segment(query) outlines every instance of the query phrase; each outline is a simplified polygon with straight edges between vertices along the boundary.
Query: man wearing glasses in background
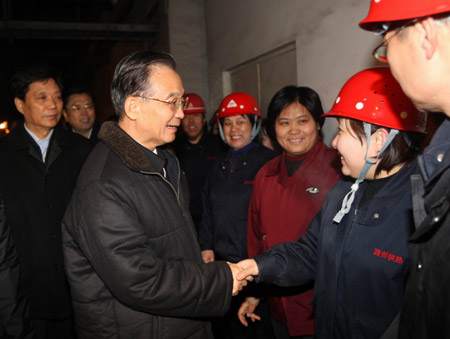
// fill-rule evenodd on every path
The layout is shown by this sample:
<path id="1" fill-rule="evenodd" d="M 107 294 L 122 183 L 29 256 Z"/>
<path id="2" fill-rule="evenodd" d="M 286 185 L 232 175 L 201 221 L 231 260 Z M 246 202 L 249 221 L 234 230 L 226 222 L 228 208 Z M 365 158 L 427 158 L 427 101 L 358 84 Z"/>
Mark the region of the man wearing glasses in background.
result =
<path id="1" fill-rule="evenodd" d="M 430 144 L 419 158 L 423 175 L 412 178 L 415 231 L 409 241 L 410 257 L 410 275 L 408 280 L 403 308 L 399 320 L 399 332 L 393 325 L 384 338 L 405 338 L 450 338 L 450 218 L 449 214 L 450 196 L 450 12 L 450 0 L 372 0 L 368 15 L 360 24 L 361 28 L 384 35 L 384 42 L 374 50 L 374 55 L 378 60 L 389 63 L 393 75 L 401 85 L 403 90 L 419 110 L 431 112 L 442 112 L 447 116 L 433 137 Z"/>
<path id="2" fill-rule="evenodd" d="M 69 125 L 69 130 L 86 138 L 94 145 L 96 144 L 98 140 L 97 136 L 99 127 L 95 122 L 96 117 L 93 97 L 91 93 L 84 88 L 80 87 L 73 87 L 64 92 L 64 104 L 63 113 L 65 120 Z"/>
<path id="3" fill-rule="evenodd" d="M 63 242 L 66 270 L 70 285 L 77 333 L 80 338 L 203 338 L 212 338 L 210 324 L 203 318 L 225 314 L 232 298 L 247 282 L 237 282 L 237 266 L 224 262 L 202 263 L 197 237 L 189 210 L 186 178 L 181 174 L 177 159 L 164 145 L 173 141 L 182 119 L 185 102 L 182 81 L 176 72 L 174 59 L 168 54 L 140 50 L 122 59 L 116 67 L 111 87 L 112 98 L 118 123 L 109 121 L 103 124 L 99 133 L 99 141 L 82 169 L 74 195 L 63 222 Z"/>

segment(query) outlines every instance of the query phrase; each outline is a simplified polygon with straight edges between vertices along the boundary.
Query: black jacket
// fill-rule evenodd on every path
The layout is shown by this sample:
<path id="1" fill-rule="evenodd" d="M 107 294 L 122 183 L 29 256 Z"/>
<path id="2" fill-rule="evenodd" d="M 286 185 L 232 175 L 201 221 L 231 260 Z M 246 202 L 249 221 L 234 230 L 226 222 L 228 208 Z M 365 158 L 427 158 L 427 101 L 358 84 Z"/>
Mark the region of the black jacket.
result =
<path id="1" fill-rule="evenodd" d="M 425 183 L 423 194 L 421 194 L 420 181 L 416 181 L 415 193 L 415 212 L 419 211 L 416 215 L 416 230 L 410 239 L 409 245 L 411 265 L 410 276 L 408 280 L 404 303 L 400 319 L 400 338 L 434 339 L 445 338 L 450 338 L 450 268 L 449 264 L 450 252 L 450 137 L 450 121 L 447 117 L 433 137 L 432 141 L 420 158 L 422 166 L 422 177 Z M 424 207 L 424 214 L 419 212 Z"/>
<path id="2" fill-rule="evenodd" d="M 47 153 L 47 161 L 43 163 L 39 147 L 25 130 L 22 123 L 9 134 L 0 140 L 0 157 L 2 161 L 0 168 L 0 189 L 3 195 L 6 213 L 11 226 L 11 230 L 16 244 L 24 288 L 30 307 L 31 319 L 63 319 L 71 315 L 71 309 L 68 285 L 64 272 L 61 242 L 61 222 L 74 188 L 81 167 L 91 149 L 86 140 L 78 135 L 71 134 L 59 126 L 54 128 Z"/>
<path id="3" fill-rule="evenodd" d="M 19 280 L 19 268 L 16 250 L 5 214 L 3 199 L 0 196 L 0 338 L 33 338 L 33 329 L 28 317 L 28 309 Z"/>
<path id="4" fill-rule="evenodd" d="M 98 134 L 100 129 L 100 125 L 96 123 L 94 123 L 90 137 L 87 139 L 90 144 L 92 147 L 96 145 L 98 141 Z M 69 124 L 67 124 L 67 131 L 68 131 L 75 134 L 75 132 L 73 132 L 73 129 L 71 125 Z"/>
<path id="5" fill-rule="evenodd" d="M 197 230 L 199 229 L 202 217 L 202 194 L 204 185 L 209 172 L 215 162 L 221 154 L 223 154 L 227 147 L 218 136 L 210 134 L 205 131 L 203 135 L 197 144 L 192 144 L 185 138 L 175 141 L 172 146 L 179 160 L 181 169 L 186 175 L 188 182 L 190 201 L 189 208 L 195 225 Z"/>
<path id="6" fill-rule="evenodd" d="M 253 143 L 246 146 L 249 150 L 237 150 L 243 152 L 236 161 L 233 169 L 230 165 L 230 158 L 235 151 L 229 151 L 221 156 L 215 163 L 205 184 L 203 195 L 203 216 L 199 234 L 199 241 L 202 250 L 213 250 L 215 254 L 215 259 L 221 259 L 236 262 L 247 258 L 247 214 L 255 177 L 260 168 L 267 162 L 277 156 L 275 152 L 257 143 Z"/>
<path id="7" fill-rule="evenodd" d="M 70 282 L 76 328 L 79 338 L 168 338 L 211 338 L 210 323 L 198 318 L 224 314 L 229 307 L 233 282 L 231 272 L 225 262 L 202 264 L 195 229 L 188 210 L 186 177 L 180 174 L 177 159 L 163 148 L 157 150 L 175 164 L 177 185 L 173 185 L 163 176 L 162 165 L 150 159 L 136 142 L 113 122 L 106 122 L 102 126 L 99 136 L 100 141 L 91 153 L 80 175 L 76 190 L 63 222 L 64 251 L 67 274 Z"/>

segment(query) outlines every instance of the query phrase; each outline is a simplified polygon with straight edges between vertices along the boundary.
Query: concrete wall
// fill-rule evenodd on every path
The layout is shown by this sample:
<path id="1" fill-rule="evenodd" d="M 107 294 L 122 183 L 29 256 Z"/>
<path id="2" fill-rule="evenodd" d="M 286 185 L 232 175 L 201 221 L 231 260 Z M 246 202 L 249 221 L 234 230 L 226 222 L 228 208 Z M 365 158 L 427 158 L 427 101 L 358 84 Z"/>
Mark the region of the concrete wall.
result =
<path id="1" fill-rule="evenodd" d="M 365 68 L 379 65 L 370 54 L 373 48 L 380 42 L 380 38 L 359 28 L 357 24 L 367 14 L 370 0 L 192 0 L 170 0 L 169 5 L 169 25 L 170 49 L 177 59 L 186 90 L 196 92 L 203 96 L 208 107 L 217 108 L 224 94 L 223 81 L 223 72 L 247 61 L 269 52 L 290 42 L 295 42 L 297 53 L 297 84 L 313 88 L 320 94 L 325 110 L 329 110 L 340 89 L 347 79 L 355 73 Z M 334 133 L 335 124 L 328 122 L 324 129 L 328 145 Z"/>
<path id="2" fill-rule="evenodd" d="M 193 92 L 198 94 L 204 99 L 208 113 L 209 95 L 207 60 L 206 29 L 205 25 L 204 0 L 169 0 L 168 6 L 169 46 L 171 54 L 176 58 L 177 64 L 177 69 L 182 79 L 186 92 Z"/>

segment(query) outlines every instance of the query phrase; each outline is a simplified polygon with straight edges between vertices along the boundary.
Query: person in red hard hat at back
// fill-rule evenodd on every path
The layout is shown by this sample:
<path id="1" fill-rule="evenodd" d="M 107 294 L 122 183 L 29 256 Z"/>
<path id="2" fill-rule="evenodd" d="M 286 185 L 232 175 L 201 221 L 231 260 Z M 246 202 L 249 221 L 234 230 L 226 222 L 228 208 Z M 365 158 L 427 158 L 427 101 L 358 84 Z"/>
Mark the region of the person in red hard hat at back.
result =
<path id="1" fill-rule="evenodd" d="M 413 177 L 414 222 L 416 230 L 409 241 L 411 270 L 406 289 L 405 300 L 400 317 L 398 334 L 400 338 L 450 338 L 450 268 L 448 261 L 450 254 L 450 220 L 449 213 L 450 179 L 450 9 L 450 0 L 372 0 L 368 16 L 358 24 L 363 29 L 382 34 L 384 41 L 373 53 L 377 59 L 389 63 L 392 72 L 406 94 L 418 109 L 424 111 L 445 113 L 446 117 L 419 159 L 421 174 Z M 395 339 L 397 332 L 394 327 L 391 331 Z"/>
<path id="2" fill-rule="evenodd" d="M 213 166 L 206 181 L 202 197 L 203 203 L 203 214 L 201 226 L 199 232 L 199 240 L 203 262 L 210 263 L 219 260 L 223 260 L 235 262 L 247 258 L 247 216 L 249 203 L 256 174 L 263 165 L 276 156 L 276 153 L 255 141 L 260 129 L 262 117 L 260 107 L 255 99 L 247 93 L 235 92 L 225 97 L 221 102 L 218 113 L 219 130 L 222 140 L 227 143 L 230 148 L 228 152 L 222 154 Z M 216 320 L 213 324 L 215 339 L 248 338 L 271 339 L 271 328 L 269 315 L 265 316 L 263 321 L 246 328 L 240 324 L 236 315 L 241 302 L 246 298 L 243 293 L 232 300 L 230 308 L 225 317 Z M 260 305 L 258 311 L 267 314 L 267 305 Z"/>
<path id="3" fill-rule="evenodd" d="M 184 117 L 181 122 L 183 134 L 176 139 L 172 146 L 180 162 L 180 167 L 187 176 L 190 200 L 189 209 L 198 233 L 202 216 L 202 201 L 201 196 L 205 180 L 215 161 L 227 148 L 218 136 L 208 133 L 206 126 L 206 120 L 205 116 L 206 112 L 204 103 L 201 97 L 194 93 L 188 93 L 183 96 L 186 102 L 184 109 Z"/>
<path id="4" fill-rule="evenodd" d="M 348 80 L 341 90 L 330 112 L 323 115 L 338 118 L 339 130 L 331 145 L 341 156 L 342 173 L 351 179 L 342 179 L 329 191 L 321 209 L 315 217 L 304 235 L 296 242 L 287 242 L 274 246 L 259 256 L 237 263 L 246 270 L 238 274 L 238 279 L 244 279 L 251 275 L 256 276 L 256 281 L 283 286 L 295 286 L 314 282 L 314 301 L 316 321 L 315 339 L 379 339 L 400 310 L 409 267 L 407 242 L 410 232 L 412 202 L 410 197 L 411 191 L 410 176 L 419 171 L 415 160 L 426 123 L 426 116 L 414 108 L 386 67 L 361 71 Z"/>

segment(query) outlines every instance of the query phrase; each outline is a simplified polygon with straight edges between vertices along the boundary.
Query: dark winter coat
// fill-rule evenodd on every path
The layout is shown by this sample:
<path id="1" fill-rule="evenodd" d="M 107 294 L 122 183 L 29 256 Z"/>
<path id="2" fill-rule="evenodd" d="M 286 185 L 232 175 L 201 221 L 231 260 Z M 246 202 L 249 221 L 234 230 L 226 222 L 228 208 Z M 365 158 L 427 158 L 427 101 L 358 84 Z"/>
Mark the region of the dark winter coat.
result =
<path id="1" fill-rule="evenodd" d="M 100 125 L 96 123 L 94 123 L 91 133 L 88 139 L 87 139 L 91 146 L 92 147 L 94 147 L 98 141 L 98 133 L 100 129 Z M 67 130 L 72 133 L 75 133 L 73 130 L 72 126 L 69 124 L 67 126 Z"/>
<path id="2" fill-rule="evenodd" d="M 379 339 L 400 310 L 409 266 L 407 242 L 413 221 L 410 176 L 418 171 L 418 167 L 414 164 L 409 166 L 405 166 L 397 173 L 364 205 L 359 204 L 368 182 L 361 183 L 350 211 L 339 224 L 333 223 L 332 219 L 341 206 L 343 198 L 349 191 L 353 182 L 341 180 L 330 190 L 321 210 L 316 216 L 305 234 L 296 242 L 284 243 L 271 248 L 263 255 L 256 257 L 260 272 L 259 281 L 284 286 L 304 284 L 315 280 L 314 291 L 314 303 L 316 310 L 316 338 L 352 339 L 356 338 Z"/>
<path id="3" fill-rule="evenodd" d="M 173 148 L 179 160 L 181 169 L 186 175 L 188 182 L 190 201 L 189 208 L 195 225 L 197 230 L 199 229 L 202 217 L 202 194 L 204 185 L 207 177 L 214 163 L 218 158 L 226 150 L 226 146 L 219 136 L 210 134 L 205 131 L 201 138 L 197 144 L 192 144 L 185 138 L 178 140 L 173 144 Z"/>
<path id="4" fill-rule="evenodd" d="M 176 185 L 172 185 L 162 174 L 162 165 L 151 161 L 140 146 L 114 122 L 105 122 L 99 134 L 100 141 L 91 153 L 80 175 L 76 190 L 63 222 L 64 246 L 66 269 L 71 288 L 76 329 L 79 338 L 150 338 L 154 339 L 189 338 L 211 338 L 210 324 L 199 317 L 223 315 L 230 305 L 233 280 L 230 270 L 225 262 L 202 264 L 200 252 L 193 223 L 188 210 L 187 185 L 185 177 L 180 174 L 177 159 L 162 148 L 157 148 L 176 165 Z"/>
<path id="5" fill-rule="evenodd" d="M 8 135 L 0 139 L 0 157 L 2 161 L 0 168 L 0 189 L 3 195 L 6 211 L 16 245 L 24 288 L 30 307 L 31 319 L 64 319 L 71 315 L 71 306 L 68 286 L 63 265 L 61 230 L 61 221 L 72 194 L 80 169 L 91 149 L 86 140 L 82 137 L 68 132 L 59 126 L 54 128 L 47 153 L 47 160 L 43 162 L 39 147 L 25 129 L 21 123 Z"/>
<path id="6" fill-rule="evenodd" d="M 236 161 L 233 170 L 230 165 L 230 158 L 235 151 L 229 151 L 221 156 L 216 162 L 211 170 L 205 185 L 203 195 L 203 215 L 201 227 L 199 233 L 199 241 L 202 250 L 213 250 L 216 258 L 236 262 L 247 258 L 247 216 L 249 203 L 256 174 L 263 165 L 276 156 L 275 152 L 257 143 L 246 145 L 250 149 L 244 151 Z"/>
<path id="7" fill-rule="evenodd" d="M 4 204 L 0 196 L 0 338 L 32 338 L 34 333 L 32 325 L 28 318 L 29 317 L 27 304 L 25 299 L 19 279 L 19 267 L 15 245 L 10 230 L 9 225 L 6 218 Z"/>
<path id="8" fill-rule="evenodd" d="M 400 319 L 400 338 L 434 339 L 443 338 L 450 338 L 450 268 L 449 263 L 450 251 L 450 121 L 447 117 L 433 137 L 432 141 L 420 158 L 422 179 L 425 183 L 423 192 L 419 180 L 413 181 L 415 194 L 414 193 L 415 210 L 419 211 L 423 208 L 423 213 L 416 213 L 416 229 L 409 242 L 411 269 L 406 290 L 405 299 Z"/>
<path id="9" fill-rule="evenodd" d="M 261 168 L 256 177 L 248 214 L 248 229 L 247 242 L 248 256 L 252 257 L 263 253 L 269 248 L 284 242 L 298 240 L 305 232 L 317 212 L 321 209 L 323 201 L 328 191 L 340 179 L 340 164 L 336 151 L 325 146 L 322 141 L 318 141 L 306 155 L 302 163 L 295 173 L 289 178 L 285 164 L 286 158 L 286 153 L 270 161 Z M 314 331 L 314 311 L 311 304 L 313 293 L 312 289 L 306 288 L 300 288 L 296 291 L 289 289 L 279 289 L 268 291 L 274 295 L 268 299 L 272 316 L 276 321 L 287 324 L 291 336 L 313 335 Z M 284 297 L 276 297 L 277 294 Z"/>

